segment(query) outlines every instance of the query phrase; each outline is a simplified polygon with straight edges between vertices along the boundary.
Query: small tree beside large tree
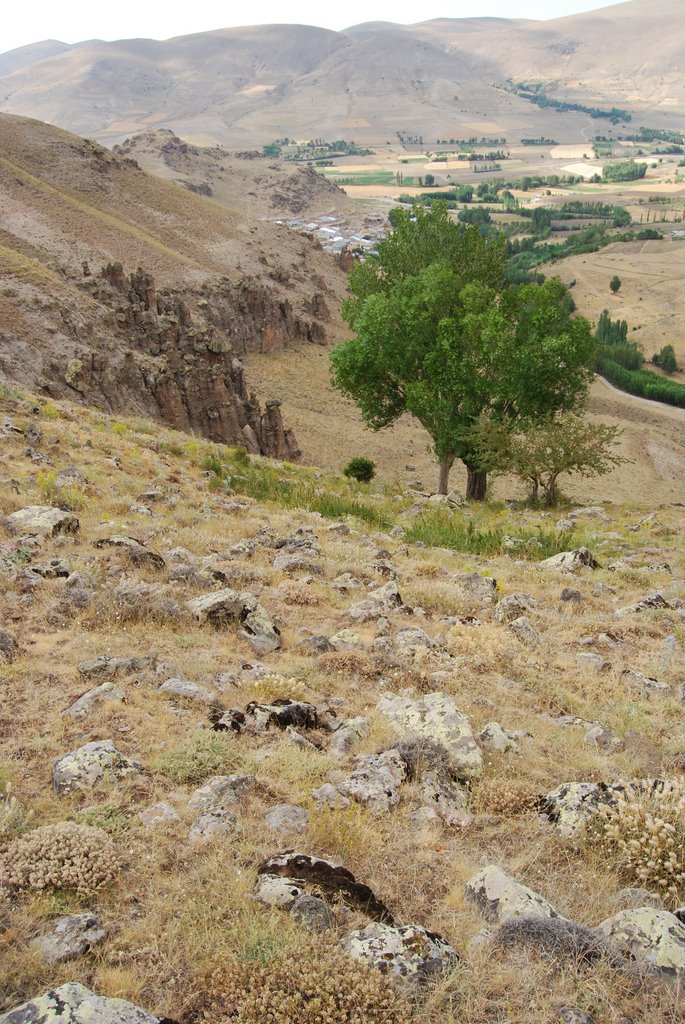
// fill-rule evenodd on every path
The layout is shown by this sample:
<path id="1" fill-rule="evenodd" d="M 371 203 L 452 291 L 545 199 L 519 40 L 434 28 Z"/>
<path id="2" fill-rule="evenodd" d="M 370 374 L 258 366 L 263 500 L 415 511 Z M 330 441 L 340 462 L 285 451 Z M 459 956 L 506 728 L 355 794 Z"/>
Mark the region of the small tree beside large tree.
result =
<path id="1" fill-rule="evenodd" d="M 592 379 L 596 345 L 588 321 L 570 316 L 566 290 L 558 279 L 515 288 L 506 286 L 503 238 L 484 238 L 477 227 L 453 223 L 443 202 L 429 208 L 396 211 L 394 234 L 378 245 L 378 255 L 355 267 L 350 276 L 351 298 L 343 304 L 343 315 L 357 336 L 335 348 L 331 356 L 333 384 L 356 401 L 366 424 L 376 431 L 390 425 L 406 411 L 415 416 L 427 431 L 440 466 L 438 493 L 447 493 L 450 468 L 458 458 L 467 468 L 467 498 L 484 499 L 488 476 L 470 433 L 475 421 L 484 413 L 511 427 L 518 421 L 533 422 L 580 406 Z"/>

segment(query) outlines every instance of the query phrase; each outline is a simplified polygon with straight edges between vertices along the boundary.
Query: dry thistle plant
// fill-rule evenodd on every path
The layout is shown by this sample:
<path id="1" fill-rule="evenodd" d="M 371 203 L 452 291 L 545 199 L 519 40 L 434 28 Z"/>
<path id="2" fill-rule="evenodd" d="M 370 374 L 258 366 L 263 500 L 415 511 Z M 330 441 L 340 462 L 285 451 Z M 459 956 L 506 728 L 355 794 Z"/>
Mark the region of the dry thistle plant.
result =
<path id="1" fill-rule="evenodd" d="M 476 803 L 479 808 L 489 813 L 507 817 L 526 813 L 535 809 L 539 796 L 530 785 L 525 782 L 512 779 L 495 778 L 491 780 L 486 780 L 479 785 L 476 796 Z"/>
<path id="2" fill-rule="evenodd" d="M 207 1022 L 230 1019 L 242 1024 L 409 1024 L 412 1018 L 408 1005 L 379 971 L 355 960 L 328 944 L 315 945 L 311 943 L 304 947 L 282 950 L 266 962 L 246 962 L 235 959 L 224 961 L 200 979 L 202 1015 Z"/>
<path id="3" fill-rule="evenodd" d="M 114 843 L 104 830 L 65 821 L 55 824 L 39 827 L 11 843 L 0 857 L 0 886 L 21 890 L 42 891 L 48 889 L 74 889 L 80 896 L 92 893 L 112 880 L 119 871 L 120 863 Z"/>
<path id="4" fill-rule="evenodd" d="M 619 795 L 614 804 L 602 806 L 599 811 L 599 818 L 593 838 L 608 855 L 619 857 L 627 875 L 645 885 L 656 887 L 664 897 L 677 903 L 685 892 L 685 779 L 680 778 L 671 783 L 652 787 L 648 790 L 631 787 Z"/>

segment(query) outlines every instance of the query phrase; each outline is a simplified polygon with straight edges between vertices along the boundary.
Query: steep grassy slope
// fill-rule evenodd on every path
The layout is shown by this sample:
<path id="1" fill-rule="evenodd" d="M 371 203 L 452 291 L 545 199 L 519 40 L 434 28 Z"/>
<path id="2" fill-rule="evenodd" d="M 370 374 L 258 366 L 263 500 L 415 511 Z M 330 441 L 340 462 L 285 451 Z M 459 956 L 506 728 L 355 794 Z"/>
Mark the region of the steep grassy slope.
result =
<path id="1" fill-rule="evenodd" d="M 645 1024 L 675 1024 L 682 1006 L 675 989 L 600 958 L 581 965 L 561 948 L 547 953 L 520 945 L 495 951 L 481 934 L 485 920 L 464 894 L 464 881 L 493 863 L 550 900 L 560 913 L 592 927 L 626 904 L 625 885 L 659 886 L 637 878 L 611 847 L 602 850 L 587 833 L 567 839 L 536 811 L 536 799 L 568 781 L 600 782 L 682 776 L 683 527 L 681 505 L 613 505 L 577 513 L 572 534 L 556 535 L 550 518 L 522 508 L 436 509 L 419 495 L 373 492 L 343 479 L 254 459 L 143 422 L 106 416 L 69 403 L 49 403 L 2 386 L 3 469 L 0 480 L 1 550 L 0 786 L 10 782 L 18 805 L 0 809 L 0 863 L 17 863 L 17 837 L 60 821 L 87 824 L 110 834 L 121 869 L 100 891 L 0 888 L 0 1011 L 70 979 L 105 995 L 123 997 L 184 1024 L 226 990 L 207 980 L 218 969 L 225 985 L 242 970 L 254 972 L 284 950 L 307 963 L 311 947 L 333 942 L 369 920 L 359 907 L 334 898 L 329 936 L 311 936 L 292 914 L 251 899 L 259 863 L 291 847 L 344 864 L 384 902 L 399 924 L 418 924 L 442 934 L 463 958 L 453 971 L 426 986 L 405 1013 L 415 1022 L 549 1024 L 565 1006 L 581 1007 L 602 1024 L 638 1019 Z M 495 720 L 516 737 L 510 750 L 484 749 L 483 773 L 465 788 L 459 825 L 414 812 L 427 803 L 418 780 L 403 782 L 396 805 L 381 814 L 354 800 L 346 809 L 319 808 L 312 792 L 326 782 L 341 784 L 360 756 L 398 745 L 397 735 L 378 701 L 408 689 L 418 698 L 430 692 L 454 699 L 476 733 Z M 185 603 L 222 585 L 253 593 L 281 630 L 280 648 L 259 656 L 239 624 L 200 625 Z M 323 728 L 228 732 L 211 729 L 223 710 L 283 698 L 309 702 L 324 723 L 355 719 L 358 731 L 336 754 L 336 733 Z M 140 767 L 120 781 L 107 774 L 93 786 L 58 795 L 51 783 L 52 761 L 88 743 L 107 740 Z M 65 913 L 96 911 L 108 935 L 91 951 L 51 967 L 31 944 Z M 199 842 L 189 834 L 199 812 L 188 802 L 198 787 L 220 774 L 249 777 L 224 820 L 229 830 Z M 56 502 L 75 508 L 80 531 L 37 541 L 5 518 L 25 506 Z M 583 543 L 589 544 L 602 566 L 566 576 L 538 564 L 542 554 Z M 87 664 L 101 657 L 148 659 L 119 669 L 102 701 L 79 718 L 63 714 L 79 696 L 102 682 L 115 663 Z M 493 613 L 496 600 L 524 592 L 530 632 L 522 634 Z M 395 578 L 402 601 L 361 619 L 354 608 Z M 283 803 L 299 809 L 298 832 L 278 833 L 267 816 Z M 147 551 L 147 564 L 106 541 L 132 534 Z M 618 613 L 657 589 L 668 604 L 660 610 Z M 583 739 L 597 721 L 611 731 L 606 749 Z M 144 813 L 164 802 L 167 817 L 152 826 Z M 411 542 L 432 529 L 440 547 Z M 226 1008 L 208 1008 L 208 1022 L 226 1020 Z M 167 680 L 195 683 L 180 697 Z M 75 463 L 70 478 L 60 490 L 58 472 Z M 682 905 L 684 891 L 664 896 L 668 906 Z M 39 465 L 25 454 L 29 443 L 43 460 Z"/>

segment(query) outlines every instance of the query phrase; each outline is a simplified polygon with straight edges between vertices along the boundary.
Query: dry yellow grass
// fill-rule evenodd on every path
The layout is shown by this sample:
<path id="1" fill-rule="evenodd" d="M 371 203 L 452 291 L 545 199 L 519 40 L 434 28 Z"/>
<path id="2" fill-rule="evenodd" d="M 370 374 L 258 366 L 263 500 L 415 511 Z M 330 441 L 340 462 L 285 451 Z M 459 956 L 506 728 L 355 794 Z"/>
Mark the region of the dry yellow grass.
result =
<path id="1" fill-rule="evenodd" d="M 547 1024 L 561 1005 L 575 1004 L 593 1012 L 602 1024 L 616 1024 L 628 1014 L 648 1024 L 677 1021 L 673 991 L 636 990 L 602 964 L 579 973 L 519 951 L 496 960 L 470 942 L 484 923 L 463 897 L 464 880 L 492 861 L 551 900 L 560 912 L 592 926 L 615 911 L 615 895 L 626 881 L 619 863 L 584 845 L 559 838 L 534 812 L 532 799 L 571 779 L 605 781 L 682 772 L 681 705 L 673 695 L 648 697 L 628 687 L 621 670 L 631 666 L 676 687 L 681 681 L 682 617 L 669 611 L 617 619 L 613 612 L 660 586 L 671 596 L 683 596 L 682 508 L 606 505 L 606 520 L 587 520 L 582 532 L 605 566 L 619 555 L 628 565 L 569 580 L 519 560 L 413 547 L 352 520 L 347 536 L 329 532 L 326 521 L 312 514 L 247 500 L 240 515 L 224 511 L 225 496 L 210 489 L 201 464 L 202 445 L 138 421 L 119 422 L 74 406 L 49 406 L 37 419 L 21 402 L 5 399 L 1 410 L 22 429 L 38 421 L 54 468 L 76 461 L 90 481 L 79 535 L 45 542 L 33 561 L 59 556 L 100 584 L 95 606 L 69 610 L 62 579 L 27 588 L 4 570 L 0 617 L 19 645 L 18 657 L 2 667 L 0 728 L 3 740 L 0 770 L 36 827 L 71 819 L 110 830 L 123 862 L 119 877 L 88 901 L 68 891 L 21 898 L 2 911 L 0 1007 L 6 1008 L 68 979 L 181 1020 L 190 1012 L 201 975 L 218 956 L 265 962 L 279 950 L 302 950 L 312 940 L 292 918 L 249 899 L 257 864 L 288 844 L 341 862 L 386 901 L 399 921 L 421 924 L 444 935 L 465 957 L 456 973 L 428 989 L 415 1009 L 416 1021 L 487 1023 L 505 1011 L 516 1024 Z M 310 791 L 351 767 L 355 753 L 370 753 L 393 744 L 393 731 L 375 708 L 383 689 L 437 687 L 452 694 L 477 731 L 492 720 L 530 733 L 516 754 L 486 753 L 485 775 L 470 793 L 471 826 L 457 830 L 411 821 L 420 800 L 415 784 L 406 784 L 399 807 L 380 819 L 361 807 L 318 811 Z M 217 632 L 188 620 L 147 613 L 126 619 L 107 596 L 123 575 L 167 588 L 178 605 L 212 586 L 134 567 L 114 549 L 95 549 L 92 542 L 113 532 L 129 532 L 162 553 L 182 545 L 198 558 L 214 553 L 225 571 L 247 573 L 245 586 L 282 622 L 283 650 L 263 658 L 274 674 L 263 680 L 218 684 L 255 655 L 233 629 Z M 389 549 L 406 602 L 423 604 L 425 617 L 390 612 L 391 632 L 413 624 L 442 639 L 454 662 L 438 683 L 428 677 L 440 663 L 393 664 L 367 649 L 313 657 L 295 647 L 306 631 L 328 634 L 350 626 L 367 645 L 375 639 L 376 623 L 353 625 L 346 612 L 361 593 L 330 590 L 329 581 L 345 570 L 374 581 L 375 547 Z M 284 696 L 335 707 L 339 716 L 368 716 L 369 732 L 341 762 L 326 752 L 326 734 L 312 733 L 325 750 L 301 750 L 279 732 L 233 737 L 210 732 L 206 705 L 163 697 L 156 688 L 168 676 L 181 676 L 215 692 L 227 708 Z M 475 570 L 497 577 L 499 594 L 525 591 L 538 602 L 531 618 L 545 639 L 538 647 L 526 647 L 481 608 L 481 625 L 442 623 L 443 615 L 463 616 L 474 609 L 451 583 L 455 573 Z M 88 741 L 107 738 L 143 764 L 143 772 L 118 784 L 104 782 L 90 792 L 57 797 L 50 786 L 50 761 Z M 255 775 L 258 783 L 238 804 L 236 832 L 200 846 L 189 843 L 188 796 L 203 777 L 238 771 Z M 75 722 L 60 713 L 90 685 L 77 671 L 77 663 L 105 654 L 121 656 L 154 650 L 165 667 L 161 675 L 146 672 L 120 679 L 125 701 L 104 703 L 85 720 Z M 50 968 L 28 949 L 31 938 L 58 915 L 81 908 L 97 910 L 110 933 L 102 946 L 70 963 Z M 275 550 L 256 543 L 249 555 L 230 553 L 235 544 L 261 534 L 289 535 L 301 524 L 316 531 L 325 576 L 307 584 L 273 570 Z M 0 507 L 4 513 L 42 500 L 36 473 L 19 435 L 5 439 L 20 493 L 0 481 Z M 284 837 L 268 830 L 264 815 L 282 801 L 308 808 L 311 821 L 302 836 Z M 561 713 L 604 723 L 626 746 L 614 755 L 584 744 L 584 728 L 553 722 Z M 511 529 L 543 522 L 538 512 L 491 507 L 470 510 L 479 523 Z M 175 808 L 179 819 L 151 830 L 139 823 L 138 811 L 163 799 Z M 590 648 L 611 660 L 611 670 L 597 675 L 579 667 L 575 657 Z M 138 494 L 156 485 L 165 495 L 145 517 L 128 510 Z M 338 917 L 335 938 L 365 921 L 354 912 Z M 582 605 L 559 603 L 565 584 L 582 590 Z M 602 633 L 615 638 L 586 649 L 579 639 Z M 627 529 L 654 509 L 657 517 L 633 533 Z M 6 534 L 1 543 L 5 555 L 16 549 L 16 538 Z M 674 574 L 643 567 L 668 561 Z M 392 500 L 363 498 L 392 510 Z"/>

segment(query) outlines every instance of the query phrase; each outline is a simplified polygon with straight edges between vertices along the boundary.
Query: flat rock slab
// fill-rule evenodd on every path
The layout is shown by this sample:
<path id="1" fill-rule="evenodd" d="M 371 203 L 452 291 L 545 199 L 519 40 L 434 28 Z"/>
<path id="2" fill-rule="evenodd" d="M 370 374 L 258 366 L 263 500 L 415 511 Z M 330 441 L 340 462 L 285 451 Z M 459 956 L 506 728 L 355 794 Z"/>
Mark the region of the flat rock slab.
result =
<path id="1" fill-rule="evenodd" d="M 84 719 L 100 706 L 106 703 L 121 703 L 125 698 L 125 692 L 111 681 L 107 681 L 91 689 L 82 695 L 68 708 L 62 712 L 63 716 L 78 720 Z"/>
<path id="2" fill-rule="evenodd" d="M 497 866 L 489 865 L 467 881 L 465 888 L 466 898 L 473 902 L 489 921 L 501 921 L 514 917 L 535 916 L 551 918 L 561 917 L 550 903 L 537 893 L 518 882 Z"/>
<path id="3" fill-rule="evenodd" d="M 594 570 L 600 567 L 599 563 L 585 546 L 571 551 L 563 552 L 545 559 L 539 563 L 541 567 L 558 571 L 574 573 L 586 568 Z"/>
<path id="4" fill-rule="evenodd" d="M 385 696 L 378 702 L 378 709 L 392 724 L 401 735 L 413 735 L 425 737 L 442 745 L 450 754 L 455 775 L 464 780 L 478 778 L 483 772 L 483 760 L 481 750 L 477 745 L 468 718 L 459 711 L 453 699 L 445 694 L 438 691 L 416 698 L 403 694 Z"/>
<path id="5" fill-rule="evenodd" d="M 235 774 L 214 777 L 193 792 L 188 802 L 188 808 L 193 811 L 210 811 L 228 808 L 235 804 L 246 794 L 255 788 L 256 780 L 254 776 Z"/>
<path id="6" fill-rule="evenodd" d="M 116 535 L 106 538 L 102 538 L 95 542 L 95 548 L 112 547 L 117 548 L 127 555 L 133 564 L 139 566 L 149 566 L 160 569 L 165 568 L 166 564 L 164 558 L 159 554 L 150 549 L 142 542 L 134 538 L 124 535 Z"/>
<path id="7" fill-rule="evenodd" d="M 598 926 L 598 930 L 615 942 L 627 946 L 632 954 L 652 970 L 668 978 L 679 981 L 685 980 L 685 927 L 676 916 L 668 911 L 651 907 L 643 907 L 634 909 L 627 909 L 604 921 Z"/>
<path id="8" fill-rule="evenodd" d="M 255 894 L 264 889 L 263 876 L 271 878 L 279 877 L 286 885 L 282 892 L 294 888 L 298 890 L 293 899 L 309 889 L 314 889 L 318 894 L 335 899 L 342 898 L 347 904 L 359 909 L 373 920 L 393 923 L 392 914 L 382 901 L 378 899 L 368 886 L 359 882 L 348 869 L 325 859 L 291 850 L 268 859 L 259 866 Z M 267 888 L 273 888 L 273 882 Z"/>
<path id="9" fill-rule="evenodd" d="M 127 675 L 149 670 L 155 671 L 158 656 L 155 652 L 140 656 L 114 657 L 103 655 L 92 661 L 78 663 L 78 670 L 81 674 L 90 678 L 113 678 L 118 676 Z"/>
<path id="10" fill-rule="evenodd" d="M 121 999 L 100 997 L 77 982 L 70 982 L 22 1004 L 0 1016 L 0 1024 L 160 1024 L 160 1018 L 153 1016 L 137 1005 Z"/>
<path id="11" fill-rule="evenodd" d="M 55 964 L 80 956 L 106 937 L 106 932 L 95 914 L 87 912 L 61 918 L 56 921 L 52 932 L 38 937 L 31 944 L 49 964 Z"/>
<path id="12" fill-rule="evenodd" d="M 29 506 L 13 513 L 8 516 L 8 522 L 17 529 L 26 533 L 47 536 L 54 536 L 61 533 L 76 533 L 80 528 L 79 519 L 73 513 L 52 506 Z"/>
<path id="13" fill-rule="evenodd" d="M 119 779 L 141 770 L 140 762 L 128 758 L 118 751 L 111 740 L 91 742 L 55 760 L 52 769 L 52 781 L 56 792 L 61 795 L 77 790 L 91 787 L 109 777 Z"/>
<path id="14" fill-rule="evenodd" d="M 381 923 L 374 923 L 362 929 L 352 932 L 342 940 L 341 945 L 344 951 L 356 959 L 363 960 L 396 981 L 424 981 L 452 966 L 460 959 L 457 952 L 440 936 L 416 925 L 398 926 Z"/>

